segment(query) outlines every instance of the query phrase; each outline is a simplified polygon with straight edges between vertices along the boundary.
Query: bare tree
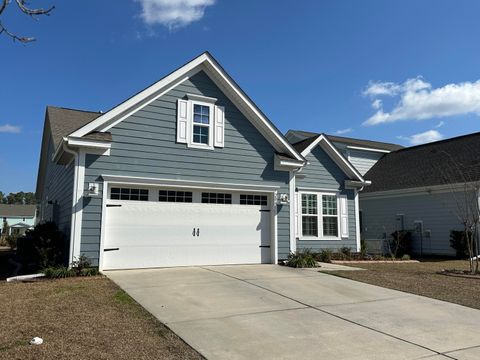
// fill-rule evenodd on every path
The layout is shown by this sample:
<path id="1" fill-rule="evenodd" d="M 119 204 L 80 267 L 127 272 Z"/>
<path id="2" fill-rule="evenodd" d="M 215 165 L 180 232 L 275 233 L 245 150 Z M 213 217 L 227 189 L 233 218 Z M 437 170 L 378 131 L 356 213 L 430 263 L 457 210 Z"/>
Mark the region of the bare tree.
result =
<path id="1" fill-rule="evenodd" d="M 1 20 L 1 17 L 12 2 L 13 1 L 16 6 L 23 14 L 27 15 L 36 20 L 38 17 L 43 15 L 48 16 L 55 7 L 51 6 L 52 7 L 46 9 L 40 8 L 29 8 L 26 0 L 0 0 L 0 35 L 3 34 L 9 36 L 13 41 L 17 41 L 23 43 L 28 43 L 36 40 L 34 37 L 20 36 L 11 31 L 5 26 Z"/>
<path id="2" fill-rule="evenodd" d="M 449 187 L 450 193 L 455 204 L 453 211 L 459 222 L 463 225 L 469 258 L 470 271 L 473 275 L 479 272 L 479 260 L 480 240 L 479 232 L 480 218 L 480 182 L 476 177 L 476 171 L 472 171 L 474 166 L 478 168 L 479 164 L 470 164 L 461 162 L 446 151 L 440 152 L 446 157 L 445 161 L 437 167 L 445 182 Z"/>

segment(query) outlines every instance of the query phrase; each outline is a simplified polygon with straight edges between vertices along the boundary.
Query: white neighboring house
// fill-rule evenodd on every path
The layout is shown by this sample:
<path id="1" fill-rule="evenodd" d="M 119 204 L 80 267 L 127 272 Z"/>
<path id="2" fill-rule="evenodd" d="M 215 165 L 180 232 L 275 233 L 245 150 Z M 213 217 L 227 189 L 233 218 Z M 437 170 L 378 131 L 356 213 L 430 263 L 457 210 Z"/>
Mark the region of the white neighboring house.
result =
<path id="1" fill-rule="evenodd" d="M 5 220 L 9 227 L 9 235 L 23 235 L 26 230 L 33 228 L 36 222 L 36 205 L 28 205 L 6 204 L 0 204 L 0 233 L 4 232 L 3 231 L 3 225 Z"/>

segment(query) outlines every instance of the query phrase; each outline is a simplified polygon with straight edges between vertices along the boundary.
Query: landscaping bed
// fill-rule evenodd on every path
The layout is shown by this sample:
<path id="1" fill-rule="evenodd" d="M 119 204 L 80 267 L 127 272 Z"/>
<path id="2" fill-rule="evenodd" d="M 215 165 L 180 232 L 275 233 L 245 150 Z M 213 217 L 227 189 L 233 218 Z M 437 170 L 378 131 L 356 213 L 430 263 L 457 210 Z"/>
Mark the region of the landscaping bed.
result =
<path id="1" fill-rule="evenodd" d="M 402 264 L 397 262 L 381 263 L 355 263 L 355 267 L 366 269 L 368 271 L 334 271 L 329 273 L 346 278 L 384 287 L 407 292 L 454 303 L 478 309 L 480 309 L 480 282 L 475 279 L 463 277 L 446 276 L 440 273 L 443 269 L 456 269 L 468 271 L 469 267 L 468 261 L 463 260 L 424 259 L 417 263 Z"/>
<path id="2" fill-rule="evenodd" d="M 0 345 L 0 359 L 169 359 L 204 359 L 170 330 L 151 315 L 106 277 L 94 276 L 52 280 L 41 280 L 28 283 L 0 283 L 0 302 L 3 307 L 1 318 Z M 29 340 L 35 336 L 41 337 L 45 342 L 41 345 L 28 345 Z"/>
<path id="3" fill-rule="evenodd" d="M 394 259 L 396 260 L 388 259 L 377 259 L 375 260 L 331 260 L 331 263 L 336 264 L 361 264 L 386 263 L 417 263 L 420 261 L 416 260 L 410 260 Z"/>

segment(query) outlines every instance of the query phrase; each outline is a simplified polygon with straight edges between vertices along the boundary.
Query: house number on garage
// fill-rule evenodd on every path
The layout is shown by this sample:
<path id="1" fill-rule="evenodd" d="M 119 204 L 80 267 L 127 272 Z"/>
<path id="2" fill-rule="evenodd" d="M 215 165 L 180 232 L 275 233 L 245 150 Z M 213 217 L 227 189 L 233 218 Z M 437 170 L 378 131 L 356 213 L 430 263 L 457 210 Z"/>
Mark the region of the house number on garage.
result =
<path id="1" fill-rule="evenodd" d="M 199 228 L 193 228 L 192 234 L 193 236 L 197 236 L 198 238 L 199 234 Z"/>

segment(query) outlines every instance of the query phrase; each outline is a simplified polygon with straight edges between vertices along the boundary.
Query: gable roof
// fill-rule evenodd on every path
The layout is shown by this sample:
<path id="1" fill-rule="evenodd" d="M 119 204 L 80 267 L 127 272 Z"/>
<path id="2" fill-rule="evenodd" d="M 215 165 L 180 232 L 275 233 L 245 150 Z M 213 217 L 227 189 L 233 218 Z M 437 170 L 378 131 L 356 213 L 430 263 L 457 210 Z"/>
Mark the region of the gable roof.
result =
<path id="1" fill-rule="evenodd" d="M 69 136 L 79 138 L 84 136 L 94 131 L 102 133 L 106 131 L 132 114 L 147 105 L 199 71 L 203 71 L 207 73 L 212 80 L 252 123 L 272 145 L 277 152 L 288 156 L 296 160 L 300 161 L 304 160 L 283 135 L 258 107 L 245 93 L 227 73 L 208 51 L 202 54 L 153 84 L 76 130 L 72 132 Z"/>
<path id="2" fill-rule="evenodd" d="M 102 113 L 73 109 L 50 106 L 47 106 L 46 114 L 50 126 L 54 149 L 57 149 L 63 138 L 78 129 L 84 126 L 100 116 Z"/>
<path id="3" fill-rule="evenodd" d="M 64 137 L 68 135 L 72 132 L 85 125 L 101 115 L 101 113 L 74 109 L 51 106 L 47 106 L 45 116 L 40 155 L 38 172 L 37 176 L 36 195 L 38 199 L 41 195 L 41 190 L 43 186 L 44 177 L 41 175 L 44 173 L 48 159 L 48 154 L 49 140 L 51 139 L 54 151 L 58 149 L 61 145 Z"/>
<path id="4" fill-rule="evenodd" d="M 372 185 L 365 189 L 365 193 L 442 185 L 480 181 L 480 132 L 435 142 L 402 149 L 385 155 L 366 173 L 365 177 L 372 181 Z"/>
<path id="5" fill-rule="evenodd" d="M 5 217 L 34 217 L 35 215 L 36 209 L 36 205 L 11 204 L 0 204 L 0 218 Z"/>
<path id="6" fill-rule="evenodd" d="M 403 148 L 403 146 L 396 144 L 376 141 L 353 138 L 324 134 L 331 142 L 336 143 L 341 143 L 350 146 L 365 147 L 365 148 L 389 151 L 395 151 Z M 321 134 L 319 133 L 310 132 L 298 130 L 289 130 L 286 135 L 286 136 L 289 141 L 298 143 L 309 140 L 314 141 L 311 139 Z"/>
<path id="7" fill-rule="evenodd" d="M 305 158 L 316 146 L 321 146 L 322 148 L 342 170 L 346 174 L 352 179 L 354 179 L 366 185 L 370 184 L 368 183 L 356 169 L 338 150 L 331 142 L 325 134 L 318 134 L 318 135 L 310 137 L 293 145 L 298 152 Z"/>

